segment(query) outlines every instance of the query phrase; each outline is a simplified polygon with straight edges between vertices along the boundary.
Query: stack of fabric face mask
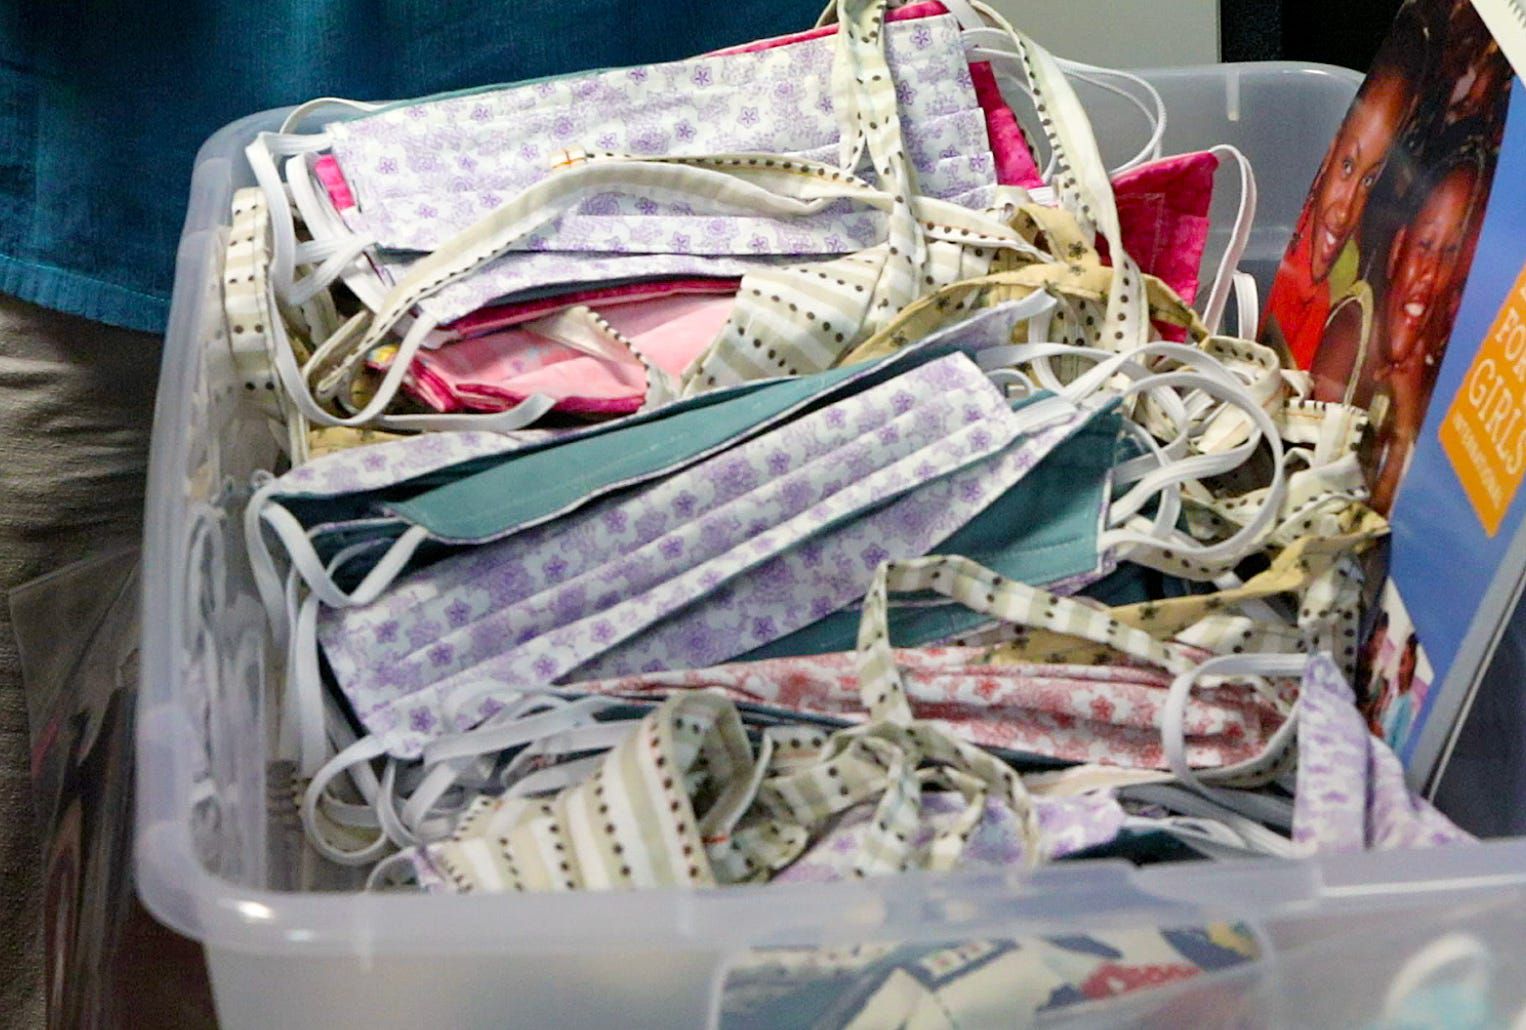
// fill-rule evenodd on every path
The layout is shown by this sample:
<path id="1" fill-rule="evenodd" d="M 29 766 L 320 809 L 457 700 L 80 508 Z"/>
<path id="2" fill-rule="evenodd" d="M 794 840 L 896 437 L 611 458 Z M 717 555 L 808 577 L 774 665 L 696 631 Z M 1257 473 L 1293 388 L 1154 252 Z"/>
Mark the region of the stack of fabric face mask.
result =
<path id="1" fill-rule="evenodd" d="M 1116 855 L 1195 858 L 1440 844 L 1467 838 L 1406 790 L 1396 759 L 1367 734 L 1350 689 L 1363 584 L 1357 557 L 1386 531 L 1364 504 L 1361 410 L 1309 400 L 1309 381 L 1258 344 L 1217 334 L 1255 202 L 1250 176 L 1224 263 L 1194 310 L 1214 171 L 1232 151 L 1159 159 L 1158 138 L 1124 169 L 1106 170 L 1066 73 L 1076 75 L 981 5 L 839 0 L 815 30 L 670 64 L 611 70 L 379 108 L 315 101 L 248 149 L 259 185 L 235 196 L 223 284 L 230 343 L 248 395 L 268 416 L 290 464 L 261 478 L 246 512 L 246 545 L 284 667 L 275 770 L 289 778 L 309 844 L 331 862 L 373 867 L 372 881 L 440 891 L 543 891 L 804 881 Z M 1031 112 L 1048 168 L 1042 172 L 1012 105 Z"/>

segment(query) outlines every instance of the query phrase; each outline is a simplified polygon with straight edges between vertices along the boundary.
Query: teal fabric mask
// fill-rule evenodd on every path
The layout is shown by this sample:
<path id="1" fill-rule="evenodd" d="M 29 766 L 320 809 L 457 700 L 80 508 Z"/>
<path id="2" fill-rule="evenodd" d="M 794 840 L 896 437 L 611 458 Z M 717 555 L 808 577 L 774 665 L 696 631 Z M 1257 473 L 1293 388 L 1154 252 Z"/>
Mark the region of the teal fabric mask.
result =
<path id="1" fill-rule="evenodd" d="M 1099 552 L 1098 536 L 1106 515 L 1111 471 L 1120 457 L 1132 450 L 1121 440 L 1122 417 L 1115 409 L 1104 412 L 1053 451 L 1024 480 L 939 546 L 940 554 L 965 556 L 1009 579 L 1030 585 L 1075 590 L 1108 574 L 1112 563 Z M 914 598 L 891 608 L 889 616 L 892 637 L 901 646 L 916 647 L 956 638 L 982 627 L 989 620 L 964 606 Z M 855 604 L 741 657 L 743 661 L 854 650 L 862 613 Z"/>
<path id="2" fill-rule="evenodd" d="M 638 490 L 618 492 L 551 522 L 470 549 L 392 580 L 393 565 L 379 562 L 363 587 L 376 599 L 317 607 L 311 594 L 298 612 L 293 660 L 304 697 L 317 687 L 315 654 L 318 643 L 357 718 L 398 757 L 411 757 L 440 732 L 468 728 L 493 714 L 502 695 L 541 690 L 557 682 L 622 675 L 651 668 L 690 668 L 716 664 L 808 624 L 859 598 L 881 562 L 926 554 L 1016 487 L 1057 446 L 1094 420 L 1096 414 L 1056 397 L 1039 397 L 1015 410 L 964 354 L 952 354 L 910 369 Z"/>
<path id="3" fill-rule="evenodd" d="M 433 433 L 355 452 L 343 452 L 295 470 L 261 487 L 246 512 L 246 536 L 267 610 L 282 610 L 282 589 L 264 539 L 263 524 L 278 531 L 294 564 L 325 605 L 337 606 L 372 600 L 380 583 L 448 552 L 440 546 L 495 541 L 565 515 L 591 502 L 673 474 L 828 405 L 884 383 L 915 368 L 955 353 L 974 355 L 1009 342 L 1014 326 L 1053 305 L 1052 299 L 1043 294 L 984 310 L 878 361 L 708 394 L 587 430 L 559 434 L 537 431 L 508 436 L 479 433 Z"/>

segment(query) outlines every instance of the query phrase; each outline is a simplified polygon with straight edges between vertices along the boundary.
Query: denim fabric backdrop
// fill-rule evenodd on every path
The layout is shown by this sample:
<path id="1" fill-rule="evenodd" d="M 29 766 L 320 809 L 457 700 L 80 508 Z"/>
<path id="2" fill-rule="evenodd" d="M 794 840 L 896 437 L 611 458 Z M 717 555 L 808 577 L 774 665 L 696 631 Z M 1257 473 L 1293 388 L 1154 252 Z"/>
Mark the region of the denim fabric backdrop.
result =
<path id="1" fill-rule="evenodd" d="M 674 59 L 811 25 L 820 11 L 820 0 L 666 1 L 659 5 L 629 0 L 561 0 L 528 4 L 485 3 L 480 0 L 205 0 L 192 4 L 153 0 L 23 0 L 0 5 L 0 203 L 0 292 L 117 325 L 160 332 L 167 316 L 174 260 L 196 149 L 216 129 L 244 115 L 325 95 L 384 100 L 594 68 Z"/>

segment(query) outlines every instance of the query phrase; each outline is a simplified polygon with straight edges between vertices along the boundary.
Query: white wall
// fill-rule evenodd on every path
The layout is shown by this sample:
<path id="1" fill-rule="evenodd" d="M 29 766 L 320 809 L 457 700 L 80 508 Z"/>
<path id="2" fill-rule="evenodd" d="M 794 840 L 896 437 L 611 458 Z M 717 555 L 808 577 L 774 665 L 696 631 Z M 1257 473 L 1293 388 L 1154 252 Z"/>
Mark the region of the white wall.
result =
<path id="1" fill-rule="evenodd" d="M 1059 56 L 1105 66 L 1134 67 L 1213 63 L 1219 61 L 1218 0 L 986 0 L 1016 26 Z"/>

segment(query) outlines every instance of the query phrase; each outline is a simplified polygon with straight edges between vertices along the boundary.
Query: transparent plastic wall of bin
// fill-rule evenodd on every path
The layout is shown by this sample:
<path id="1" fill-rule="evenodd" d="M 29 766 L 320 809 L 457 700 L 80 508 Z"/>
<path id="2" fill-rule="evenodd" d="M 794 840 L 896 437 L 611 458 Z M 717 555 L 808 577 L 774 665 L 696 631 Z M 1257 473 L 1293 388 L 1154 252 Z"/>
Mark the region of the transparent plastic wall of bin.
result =
<path id="1" fill-rule="evenodd" d="M 268 435 L 241 399 L 218 322 L 217 265 L 233 189 L 253 182 L 241 150 L 257 131 L 276 127 L 282 113 L 267 111 L 227 126 L 203 146 L 193 179 L 156 415 L 143 569 L 143 674 L 138 723 L 136 873 L 141 898 L 159 919 L 206 945 L 220 1017 L 226 1026 L 443 1025 L 694 1026 L 716 1011 L 725 968 L 738 956 L 763 947 L 820 947 L 868 941 L 956 941 L 1148 926 L 1181 927 L 1219 919 L 1253 920 L 1280 947 L 1305 947 L 1356 926 L 1390 938 L 1401 916 L 1526 884 L 1526 841 L 1441 852 L 1138 868 L 1119 863 L 1086 863 L 1006 875 L 911 875 L 856 884 L 534 896 L 422 897 L 289 889 L 314 878 L 291 859 L 292 798 L 265 778 L 271 726 L 262 614 L 240 545 L 239 520 L 250 474 L 274 458 Z M 1167 153 L 1232 143 L 1256 162 L 1262 209 L 1246 260 L 1266 286 L 1319 160 L 1356 88 L 1357 76 L 1337 69 L 1271 63 L 1147 72 L 1168 106 Z M 1140 144 L 1145 130 L 1130 107 L 1103 94 L 1086 94 L 1104 153 L 1121 160 Z M 1274 1022 L 1279 967 L 1272 961 L 1214 983 Z M 1228 171 L 1219 201 L 1230 216 L 1238 200 Z"/>

